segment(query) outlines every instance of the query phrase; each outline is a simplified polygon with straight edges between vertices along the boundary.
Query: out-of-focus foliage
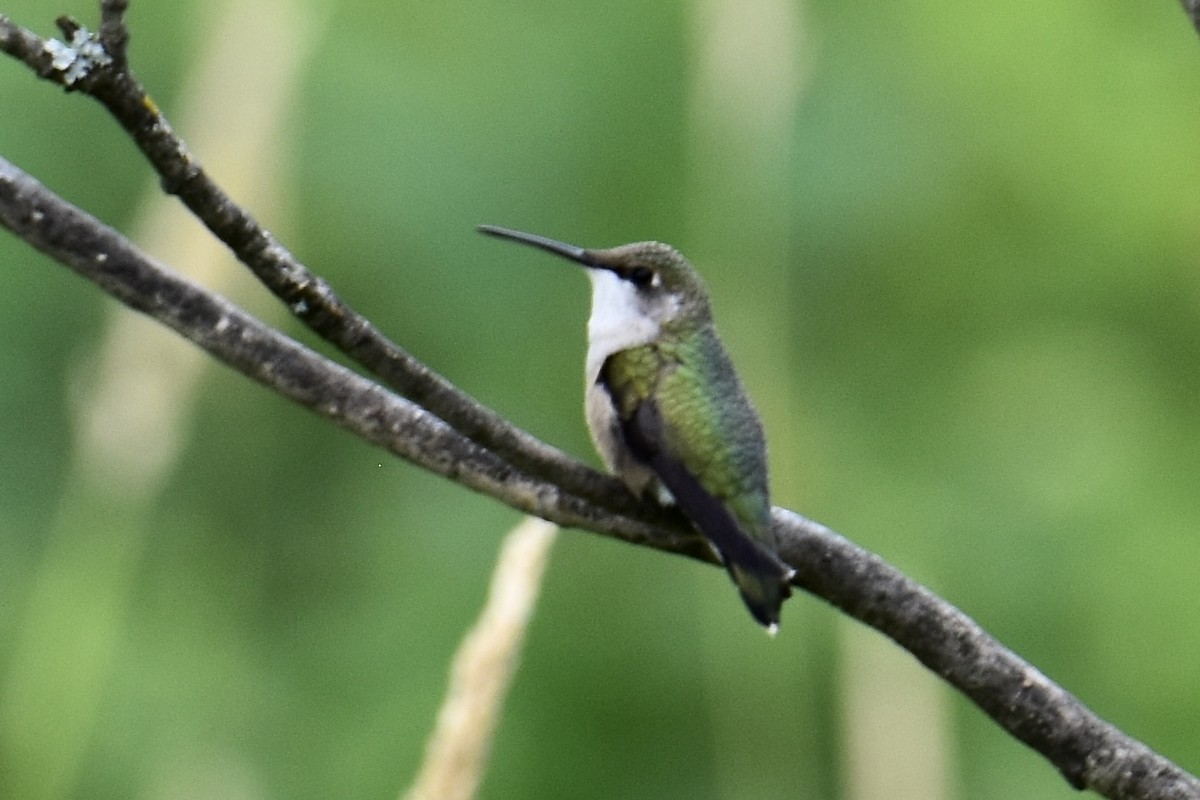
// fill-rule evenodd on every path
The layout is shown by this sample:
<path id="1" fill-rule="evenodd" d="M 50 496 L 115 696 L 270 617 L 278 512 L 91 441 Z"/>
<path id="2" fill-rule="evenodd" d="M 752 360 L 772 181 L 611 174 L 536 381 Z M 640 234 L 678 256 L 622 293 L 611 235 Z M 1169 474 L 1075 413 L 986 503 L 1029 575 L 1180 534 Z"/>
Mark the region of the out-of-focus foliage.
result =
<path id="1" fill-rule="evenodd" d="M 548 440 L 591 458 L 580 410 L 586 283 L 560 262 L 473 234 L 481 221 L 519 227 L 594 246 L 655 237 L 679 245 L 707 275 L 721 329 L 765 417 L 777 501 L 828 523 L 912 573 L 1115 723 L 1193 771 L 1200 770 L 1200 625 L 1200 224 L 1200 41 L 1176 4 L 1097 0 L 982 5 L 934 0 L 855 6 L 842 3 L 712 3 L 345 2 L 312 11 L 320 28 L 279 148 L 287 181 L 279 232 L 300 256 L 394 338 L 474 394 Z M 416 769 L 456 641 L 476 613 L 509 510 L 391 460 L 220 367 L 204 373 L 177 459 L 150 508 L 130 520 L 117 499 L 79 488 L 72 465 L 77 406 L 111 316 L 130 314 L 9 236 L 0 237 L 0 692 L 37 684 L 45 696 L 0 698 L 0 795 L 55 797 L 394 797 Z M 804 595 L 789 602 L 777 641 L 761 636 L 719 571 L 572 532 L 560 540 L 483 791 L 483 797 L 889 798 L 866 792 L 853 752 L 942 750 L 918 797 L 1074 797 L 1051 768 L 923 673 L 863 708 L 853 700 L 908 667 L 903 653 L 866 656 L 850 622 Z M 0 62 L 0 153 L 112 224 L 127 230 L 153 180 L 134 150 L 92 101 L 58 92 L 7 59 Z M 170 115 L 219 3 L 132 3 L 132 60 Z M 13 642 L 51 640 L 72 621 L 38 614 L 45 595 L 59 608 L 85 608 L 105 623 L 43 664 Z M 0 0 L 0 11 L 46 34 L 62 11 L 94 24 L 96 10 L 85 0 Z M 12 707 L 45 708 L 45 726 L 16 724 Z M 212 125 L 242 126 L 212 107 Z M 61 778 L 30 778 L 57 762 Z M 892 733 L 896 715 L 919 721 Z"/>

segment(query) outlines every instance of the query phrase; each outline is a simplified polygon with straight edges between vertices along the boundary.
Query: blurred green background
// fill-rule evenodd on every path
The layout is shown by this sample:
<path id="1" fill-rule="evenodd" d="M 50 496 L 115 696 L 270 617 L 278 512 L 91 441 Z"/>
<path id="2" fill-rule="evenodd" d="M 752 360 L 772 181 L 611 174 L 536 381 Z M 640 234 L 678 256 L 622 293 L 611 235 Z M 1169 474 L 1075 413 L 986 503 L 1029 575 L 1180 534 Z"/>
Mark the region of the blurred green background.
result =
<path id="1" fill-rule="evenodd" d="M 309 264 L 390 335 L 460 385 L 548 441 L 592 460 L 581 411 L 586 281 L 550 258 L 474 234 L 481 221 L 517 227 L 596 247 L 655 237 L 681 247 L 707 276 L 721 330 L 765 418 L 776 501 L 833 526 L 939 592 L 1105 717 L 1195 773 L 1200 764 L 1200 173 L 1200 40 L 1174 1 L 1084 0 L 981 5 L 932 0 L 863 6 L 777 0 L 670 2 L 210 2 L 132 3 L 134 67 L 201 158 Z M 8 235 L 0 235 L 0 375 L 0 796 L 16 798 L 395 798 L 416 772 L 456 644 L 479 610 L 499 541 L 518 515 L 376 451 L 203 358 L 181 377 L 190 350 Z M 569 531 L 558 542 L 481 795 L 486 798 L 1064 798 L 1076 795 L 1051 768 L 883 639 L 805 595 L 788 603 L 779 639 L 767 641 L 718 570 Z M 176 208 L 148 217 L 154 183 L 144 162 L 94 102 L 55 90 L 9 59 L 0 60 L 0 153 L 117 228 L 149 236 L 192 224 Z M 0 11 L 48 36 L 59 12 L 96 24 L 93 2 L 0 0 Z M 252 282 L 234 271 L 202 278 L 312 343 Z M 249 103 L 199 101 L 194 76 L 213 49 L 244 61 L 215 88 Z M 268 154 L 217 161 L 216 148 L 269 116 Z M 171 238 L 152 251 L 176 265 L 194 249 Z M 223 34 L 221 15 L 235 7 L 251 18 Z"/>

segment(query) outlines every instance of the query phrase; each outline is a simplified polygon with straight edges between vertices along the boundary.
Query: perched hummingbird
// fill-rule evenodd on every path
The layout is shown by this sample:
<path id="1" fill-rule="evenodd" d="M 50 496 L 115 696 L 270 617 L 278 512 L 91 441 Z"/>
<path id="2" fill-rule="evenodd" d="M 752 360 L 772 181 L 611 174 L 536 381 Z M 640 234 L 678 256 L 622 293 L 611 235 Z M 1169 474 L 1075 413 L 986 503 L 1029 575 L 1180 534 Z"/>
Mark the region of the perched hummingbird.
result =
<path id="1" fill-rule="evenodd" d="M 589 250 L 532 234 L 486 225 L 478 229 L 485 234 L 529 244 L 585 266 L 593 287 L 586 365 L 586 413 L 591 436 L 606 465 L 638 496 L 655 494 L 661 502 L 674 502 L 717 552 L 754 618 L 772 633 L 778 629 L 781 602 L 791 594 L 789 582 L 794 571 L 780 560 L 771 527 L 764 437 L 759 421 L 715 329 L 705 286 L 693 266 L 675 248 L 656 242 L 635 243 L 609 249 Z"/>

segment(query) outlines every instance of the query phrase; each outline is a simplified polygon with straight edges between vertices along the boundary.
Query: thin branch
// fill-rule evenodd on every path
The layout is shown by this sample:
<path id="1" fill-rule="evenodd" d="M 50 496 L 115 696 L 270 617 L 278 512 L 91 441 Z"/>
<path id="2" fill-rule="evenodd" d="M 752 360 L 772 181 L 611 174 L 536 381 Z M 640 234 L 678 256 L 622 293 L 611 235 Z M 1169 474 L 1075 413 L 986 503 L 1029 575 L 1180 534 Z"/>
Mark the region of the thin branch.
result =
<path id="1" fill-rule="evenodd" d="M 170 327 L 223 362 L 287 398 L 318 413 L 359 436 L 419 466 L 491 496 L 515 508 L 570 527 L 582 527 L 630 541 L 709 559 L 694 533 L 679 525 L 672 529 L 612 515 L 546 481 L 523 474 L 485 448 L 469 440 L 435 416 L 356 373 L 308 349 L 220 297 L 174 273 L 144 254 L 117 232 L 61 198 L 0 157 L 0 225 L 93 282 L 120 301 Z"/>
<path id="2" fill-rule="evenodd" d="M 963 693 L 1014 736 L 1045 756 L 1075 788 L 1092 790 L 1105 797 L 1126 800 L 1180 800 L 1200 798 L 1200 780 L 1097 716 L 1082 702 L 990 636 L 968 616 L 875 555 L 819 524 L 777 507 L 773 519 L 783 559 L 798 569 L 794 583 L 892 638 L 934 672 Z"/>
<path id="3" fill-rule="evenodd" d="M 308 327 L 380 378 L 382 382 L 527 473 L 556 481 L 570 492 L 590 498 L 606 508 L 628 515 L 636 508 L 627 490 L 616 479 L 596 473 L 556 448 L 547 445 L 471 397 L 390 340 L 336 294 L 327 282 L 309 270 L 247 211 L 233 202 L 205 171 L 121 58 L 114 56 L 78 72 L 50 68 L 47 53 L 61 49 L 0 16 L 0 49 L 27 63 L 41 78 L 84 92 L 100 101 L 137 145 L 160 176 L 165 191 L 175 195 Z M 126 4 L 105 0 L 107 33 L 122 43 L 127 39 L 116 8 Z M 74 51 L 81 52 L 88 42 L 85 30 L 71 19 L 58 21 Z"/>
<path id="4" fill-rule="evenodd" d="M 124 16 L 129 4 L 128 0 L 101 0 L 100 7 L 101 22 L 99 34 L 99 40 L 104 49 L 113 60 L 115 66 L 122 70 L 126 69 L 127 61 L 127 49 L 129 38 L 129 33 L 125 23 Z"/>
<path id="5" fill-rule="evenodd" d="M 1200 0 L 1181 0 L 1181 4 L 1191 20 L 1199 33 L 1200 31 Z"/>
<path id="6" fill-rule="evenodd" d="M 639 505 L 626 496 L 610 504 L 616 483 L 507 424 L 382 337 L 210 182 L 127 71 L 108 69 L 114 58 L 86 46 L 94 40 L 75 24 L 63 24 L 72 44 L 53 47 L 0 16 L 0 47 L 56 83 L 100 95 L 163 175 L 166 188 L 175 192 L 318 332 L 427 407 L 434 415 L 276 332 L 215 295 L 171 273 L 141 254 L 118 234 L 56 196 L 16 168 L 0 159 L 0 223 L 130 306 L 166 324 L 223 361 L 284 396 L 327 417 L 361 437 L 430 470 L 515 507 L 557 523 L 712 562 L 708 548 L 674 516 Z M 783 558 L 797 569 L 795 583 L 894 639 L 963 693 L 1012 734 L 1049 759 L 1074 787 L 1088 788 L 1115 800 L 1200 798 L 1200 781 L 1096 716 L 1078 700 L 985 633 L 963 613 L 883 561 L 830 530 L 784 509 L 775 509 L 774 520 Z M 614 505 L 630 509 L 628 515 L 608 512 Z M 489 433 L 490 420 L 499 420 L 504 427 Z M 565 463 L 561 475 L 551 469 L 561 460 Z"/>

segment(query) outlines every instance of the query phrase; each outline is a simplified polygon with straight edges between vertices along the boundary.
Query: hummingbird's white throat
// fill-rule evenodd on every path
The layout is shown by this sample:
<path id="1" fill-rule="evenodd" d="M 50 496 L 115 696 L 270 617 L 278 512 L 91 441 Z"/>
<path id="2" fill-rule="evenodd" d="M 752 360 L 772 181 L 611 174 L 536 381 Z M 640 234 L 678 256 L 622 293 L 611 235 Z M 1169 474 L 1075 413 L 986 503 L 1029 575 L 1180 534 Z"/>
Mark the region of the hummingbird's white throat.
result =
<path id="1" fill-rule="evenodd" d="M 658 337 L 660 330 L 655 309 L 647 308 L 646 300 L 633 284 L 607 269 L 590 268 L 586 270 L 593 287 L 592 309 L 588 324 L 587 374 L 590 382 L 594 382 L 604 361 L 613 353 L 652 342 Z"/>

